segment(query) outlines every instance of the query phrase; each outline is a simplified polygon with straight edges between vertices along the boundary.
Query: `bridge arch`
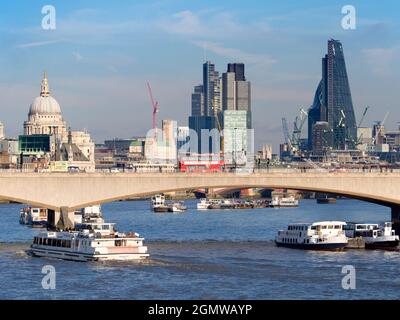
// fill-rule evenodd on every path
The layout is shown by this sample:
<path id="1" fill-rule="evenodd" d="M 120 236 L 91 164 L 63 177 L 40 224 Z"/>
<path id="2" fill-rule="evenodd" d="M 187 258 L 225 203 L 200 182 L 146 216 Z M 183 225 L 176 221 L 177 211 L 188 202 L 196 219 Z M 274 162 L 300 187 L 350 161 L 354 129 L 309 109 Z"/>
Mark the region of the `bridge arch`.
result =
<path id="1" fill-rule="evenodd" d="M 126 199 L 137 196 L 141 197 L 162 192 L 204 188 L 255 188 L 288 189 L 337 194 L 390 207 L 400 207 L 400 173 L 341 173 L 311 172 L 303 173 L 290 171 L 292 172 L 259 172 L 251 174 L 219 173 L 121 173 L 114 174 L 100 173 L 71 174 L 67 173 L 0 173 L 0 198 L 58 210 L 62 207 L 66 207 L 72 210 L 94 204 Z"/>
<path id="2" fill-rule="evenodd" d="M 389 198 L 373 196 L 367 194 L 345 191 L 339 191 L 327 188 L 307 187 L 302 187 L 286 185 L 244 185 L 235 187 L 235 189 L 260 188 L 267 189 L 286 189 L 300 191 L 315 192 L 333 194 L 376 204 L 388 207 L 394 207 L 400 205 L 400 201 L 396 202 Z M 214 188 L 225 188 L 225 185 L 194 185 L 190 187 L 159 189 L 149 192 L 138 193 L 136 192 L 132 194 L 124 194 L 114 197 L 96 200 L 75 206 L 70 208 L 72 211 L 80 208 L 97 204 L 102 204 L 117 201 L 127 200 L 136 197 L 149 197 L 156 194 L 195 189 Z"/>

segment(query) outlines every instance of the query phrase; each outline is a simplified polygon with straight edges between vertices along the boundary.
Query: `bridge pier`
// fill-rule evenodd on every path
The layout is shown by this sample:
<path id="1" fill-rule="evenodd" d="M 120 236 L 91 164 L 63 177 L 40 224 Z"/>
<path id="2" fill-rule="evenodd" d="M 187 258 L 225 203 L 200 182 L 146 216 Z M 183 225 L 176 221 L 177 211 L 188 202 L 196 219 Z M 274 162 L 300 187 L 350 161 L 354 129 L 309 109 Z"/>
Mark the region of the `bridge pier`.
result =
<path id="1" fill-rule="evenodd" d="M 399 234 L 400 236 L 400 206 L 392 206 L 391 209 L 391 220 L 393 224 L 393 228 L 398 236 Z"/>
<path id="2" fill-rule="evenodd" d="M 59 211 L 49 210 L 48 213 L 48 224 L 51 229 L 58 230 L 70 230 L 74 228 L 74 211 L 70 211 L 68 207 L 64 206 L 62 208 L 61 206 Z"/>

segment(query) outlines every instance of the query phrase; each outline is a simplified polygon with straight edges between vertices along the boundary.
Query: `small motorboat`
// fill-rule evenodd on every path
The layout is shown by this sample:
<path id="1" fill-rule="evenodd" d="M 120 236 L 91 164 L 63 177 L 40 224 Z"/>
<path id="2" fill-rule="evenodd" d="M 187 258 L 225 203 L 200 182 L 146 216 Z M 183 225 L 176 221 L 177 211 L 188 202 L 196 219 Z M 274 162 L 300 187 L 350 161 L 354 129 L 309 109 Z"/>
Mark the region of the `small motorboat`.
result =
<path id="1" fill-rule="evenodd" d="M 187 210 L 187 208 L 184 204 L 183 202 L 174 202 L 168 205 L 168 211 L 171 212 L 183 212 Z"/>

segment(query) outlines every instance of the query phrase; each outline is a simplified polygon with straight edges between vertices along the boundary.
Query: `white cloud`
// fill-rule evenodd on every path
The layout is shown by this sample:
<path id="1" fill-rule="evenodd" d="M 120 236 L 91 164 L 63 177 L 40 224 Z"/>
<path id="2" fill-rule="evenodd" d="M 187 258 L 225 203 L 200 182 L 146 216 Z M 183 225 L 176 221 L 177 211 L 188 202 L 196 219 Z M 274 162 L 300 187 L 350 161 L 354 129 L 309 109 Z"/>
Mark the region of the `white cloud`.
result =
<path id="1" fill-rule="evenodd" d="M 18 45 L 17 48 L 26 48 L 42 46 L 48 45 L 61 42 L 63 40 L 52 40 L 48 41 L 39 41 L 27 43 Z"/>
<path id="2" fill-rule="evenodd" d="M 201 25 L 200 20 L 193 12 L 187 10 L 176 13 L 172 16 L 173 20 L 168 23 L 165 23 L 164 27 L 167 32 L 186 35 L 191 35 L 195 34 L 199 35 L 204 34 L 205 30 Z"/>
<path id="3" fill-rule="evenodd" d="M 153 21 L 154 25 L 169 33 L 184 36 L 199 37 L 213 39 L 226 39 L 234 37 L 245 36 L 245 37 L 254 36 L 260 33 L 268 33 L 272 30 L 265 19 L 263 20 L 244 24 L 238 21 L 232 13 L 227 11 L 203 11 L 195 12 L 188 10 L 184 11 L 181 11 L 169 16 L 159 18 L 158 21 Z"/>
<path id="4" fill-rule="evenodd" d="M 370 67 L 372 72 L 379 76 L 386 76 L 391 74 L 394 61 L 400 53 L 400 47 L 394 47 L 392 48 L 377 48 L 363 49 L 362 52 L 366 60 Z"/>
<path id="5" fill-rule="evenodd" d="M 72 52 L 72 54 L 76 61 L 81 61 L 83 59 L 82 55 L 78 52 Z"/>

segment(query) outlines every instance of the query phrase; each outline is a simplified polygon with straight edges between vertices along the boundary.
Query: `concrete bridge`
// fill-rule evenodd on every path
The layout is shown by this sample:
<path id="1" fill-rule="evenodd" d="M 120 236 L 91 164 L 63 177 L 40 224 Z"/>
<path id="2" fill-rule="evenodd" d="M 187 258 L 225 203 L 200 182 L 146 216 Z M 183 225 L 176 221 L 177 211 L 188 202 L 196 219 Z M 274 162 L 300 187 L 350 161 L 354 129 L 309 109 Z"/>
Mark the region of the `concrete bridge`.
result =
<path id="1" fill-rule="evenodd" d="M 76 209 L 91 205 L 131 198 L 137 196 L 145 196 L 163 192 L 203 188 L 220 188 L 224 187 L 235 188 L 283 188 L 299 190 L 332 193 L 384 205 L 392 208 L 392 219 L 395 223 L 400 222 L 400 173 L 372 173 L 356 172 L 350 173 L 306 172 L 292 172 L 260 172 L 249 174 L 227 173 L 32 173 L 4 172 L 0 173 L 0 198 L 47 208 L 56 211 L 71 212 Z"/>

